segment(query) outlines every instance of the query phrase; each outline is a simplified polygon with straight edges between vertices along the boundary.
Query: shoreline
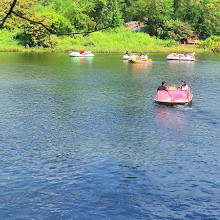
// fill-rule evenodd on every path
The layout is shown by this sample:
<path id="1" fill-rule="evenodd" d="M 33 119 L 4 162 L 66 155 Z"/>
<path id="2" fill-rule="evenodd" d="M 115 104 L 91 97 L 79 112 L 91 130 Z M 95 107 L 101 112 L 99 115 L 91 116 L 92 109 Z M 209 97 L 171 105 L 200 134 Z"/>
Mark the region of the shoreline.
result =
<path id="1" fill-rule="evenodd" d="M 73 48 L 62 49 L 60 48 L 40 48 L 42 47 L 37 48 L 33 48 L 15 47 L 0 48 L 0 52 L 20 52 L 39 53 L 70 53 L 75 49 L 79 51 L 80 50 L 87 50 L 89 49 L 94 53 L 111 54 L 109 53 L 124 54 L 128 50 L 130 54 L 133 51 L 137 53 L 170 53 L 175 51 L 178 53 L 196 52 L 197 53 L 213 53 L 211 50 L 207 49 L 201 48 L 200 49 L 198 45 L 178 45 L 180 46 L 167 47 L 155 46 L 149 47 L 145 49 L 143 48 L 142 50 L 133 48 L 110 48 L 112 49 L 107 48 L 103 48 L 76 46 Z"/>
<path id="2" fill-rule="evenodd" d="M 5 30 L 0 30 L 0 52 L 46 52 L 50 53 L 54 52 L 71 53 L 74 49 L 78 51 L 81 50 L 86 50 L 90 49 L 94 53 L 123 53 L 123 54 L 127 51 L 130 53 L 134 52 L 139 53 L 169 53 L 173 52 L 182 53 L 193 53 L 191 52 L 202 53 L 208 52 L 212 53 L 211 49 L 206 49 L 201 45 L 180 44 L 171 39 L 163 40 L 153 37 L 148 34 L 140 32 L 133 32 L 123 27 L 117 27 L 119 28 L 110 29 L 105 31 L 95 32 L 85 36 L 80 35 L 74 36 L 64 36 L 60 37 L 53 35 L 51 38 L 50 44 L 47 44 L 48 47 L 38 46 L 29 47 L 27 43 L 20 40 L 16 40 L 16 31 L 12 32 Z"/>

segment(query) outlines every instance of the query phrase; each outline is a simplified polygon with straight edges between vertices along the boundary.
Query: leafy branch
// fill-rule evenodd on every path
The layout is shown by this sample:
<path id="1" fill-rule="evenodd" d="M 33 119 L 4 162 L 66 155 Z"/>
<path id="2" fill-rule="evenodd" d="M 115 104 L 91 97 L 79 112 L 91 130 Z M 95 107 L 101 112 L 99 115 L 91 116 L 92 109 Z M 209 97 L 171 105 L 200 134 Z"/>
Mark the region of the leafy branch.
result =
<path id="1" fill-rule="evenodd" d="M 32 24 L 36 24 L 40 25 L 50 33 L 48 34 L 52 34 L 60 36 L 63 35 L 74 35 L 83 34 L 87 34 L 91 33 L 96 32 L 107 29 L 113 26 L 114 22 L 114 17 L 115 11 L 113 14 L 112 20 L 110 24 L 108 26 L 101 28 L 95 28 L 94 30 L 81 32 L 63 33 L 59 33 L 48 27 L 42 22 L 44 21 L 38 21 L 30 19 L 25 16 L 14 11 L 14 7 L 16 6 L 17 0 L 13 0 L 13 3 L 12 3 L 10 8 L 8 12 L 4 18 L 3 19 L 1 24 L 0 25 L 0 29 L 2 28 L 7 19 L 11 14 L 15 15 L 15 16 L 27 21 L 31 23 Z"/>
<path id="2" fill-rule="evenodd" d="M 10 8 L 8 12 L 4 18 L 3 19 L 1 24 L 0 25 L 0 30 L 2 28 L 7 19 L 12 13 L 15 6 L 17 2 L 17 0 L 14 0 L 13 3 L 12 3 Z"/>

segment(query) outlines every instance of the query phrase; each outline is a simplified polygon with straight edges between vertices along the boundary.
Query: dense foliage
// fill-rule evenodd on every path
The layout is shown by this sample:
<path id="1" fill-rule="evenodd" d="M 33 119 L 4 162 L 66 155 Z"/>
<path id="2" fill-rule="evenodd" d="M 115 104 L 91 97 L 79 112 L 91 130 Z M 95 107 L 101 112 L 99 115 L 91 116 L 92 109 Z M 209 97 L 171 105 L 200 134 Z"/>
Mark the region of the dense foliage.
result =
<path id="1" fill-rule="evenodd" d="M 86 32 L 92 32 L 100 29 L 116 27 L 121 25 L 125 22 L 134 20 L 145 23 L 148 34 L 163 39 L 172 39 L 179 41 L 183 38 L 194 35 L 204 39 L 213 35 L 220 36 L 220 4 L 219 0 L 17 0 L 14 11 L 8 18 L 3 27 L 8 30 L 16 32 L 16 35 L 14 36 L 21 45 L 25 46 L 27 45 L 31 47 L 38 46 L 51 47 L 57 44 L 56 37 L 52 37 L 51 34 L 62 35 L 67 35 L 71 33 Z M 14 0 L 1 0 L 0 5 L 0 21 L 4 18 L 8 12 Z"/>
<path id="2" fill-rule="evenodd" d="M 123 23 L 117 0 L 76 0 L 18 0 L 13 11 L 16 12 L 11 14 L 4 26 L 6 28 L 12 30 L 19 29 L 20 31 L 16 37 L 22 45 L 37 46 L 41 45 L 46 47 L 54 45 L 50 38 L 51 33 L 59 35 L 63 35 L 76 32 L 90 32 L 109 27 L 115 27 Z M 1 0 L 0 5 L 0 19 L 3 19 L 8 12 L 13 0 Z"/>
<path id="3" fill-rule="evenodd" d="M 201 45 L 206 49 L 210 49 L 214 52 L 216 53 L 220 53 L 220 36 L 212 36 L 208 38 L 203 42 L 202 43 Z"/>
<path id="4" fill-rule="evenodd" d="M 164 52 L 168 53 L 174 51 L 184 52 L 188 52 L 201 51 L 201 49 L 193 47 L 191 48 L 183 47 L 173 40 L 163 40 L 153 37 L 148 34 L 140 32 L 134 32 L 122 26 L 113 28 L 84 35 L 64 36 L 51 35 L 51 40 L 54 44 L 54 48 L 46 48 L 46 49 L 42 46 L 36 46 L 26 49 L 21 45 L 19 43 L 15 38 L 21 30 L 14 31 L 12 32 L 9 30 L 4 29 L 0 30 L 0 51 L 55 51 L 70 52 L 74 49 L 79 50 L 87 50 L 89 49 L 96 53 L 96 52 L 113 53 L 124 53 L 128 50 L 130 52 L 134 51 L 138 53 L 160 52 Z M 202 49 L 203 52 L 206 49 Z"/>
<path id="5" fill-rule="evenodd" d="M 149 34 L 158 36 L 163 37 L 167 37 L 166 32 L 170 31 L 174 33 L 170 37 L 175 38 L 179 38 L 174 35 L 180 33 L 177 31 L 173 30 L 173 25 L 169 25 L 171 20 L 174 20 L 170 23 L 176 24 L 174 26 L 179 26 L 180 32 L 182 32 L 189 33 L 193 31 L 195 35 L 201 38 L 206 38 L 212 35 L 220 35 L 220 0 L 147 0 L 135 0 L 131 1 L 127 0 L 121 0 L 123 4 L 124 12 L 123 17 L 125 21 L 136 20 L 145 22 L 147 25 Z M 124 5 L 127 5 L 127 9 Z"/>

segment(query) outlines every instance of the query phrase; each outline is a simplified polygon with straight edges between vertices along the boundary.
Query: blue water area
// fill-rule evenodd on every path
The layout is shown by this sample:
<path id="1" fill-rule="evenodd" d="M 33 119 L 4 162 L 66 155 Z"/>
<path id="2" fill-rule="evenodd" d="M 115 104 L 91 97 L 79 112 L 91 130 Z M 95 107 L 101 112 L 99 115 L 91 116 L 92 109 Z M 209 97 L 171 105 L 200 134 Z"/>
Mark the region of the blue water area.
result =
<path id="1" fill-rule="evenodd" d="M 212 54 L 197 54 L 197 62 L 166 61 L 166 54 L 148 54 L 153 60 L 153 64 L 133 64 L 122 60 L 122 55 L 112 54 L 106 55 L 98 54 L 93 58 L 73 58 L 66 54 L 0 53 L 0 219 L 194 219 L 220 219 L 220 137 L 220 103 L 219 99 L 220 87 L 220 55 Z M 156 89 L 164 79 L 168 85 L 179 85 L 182 80 L 186 81 L 194 95 L 192 105 L 188 106 L 166 106 L 155 104 L 153 100 L 156 94 Z"/>

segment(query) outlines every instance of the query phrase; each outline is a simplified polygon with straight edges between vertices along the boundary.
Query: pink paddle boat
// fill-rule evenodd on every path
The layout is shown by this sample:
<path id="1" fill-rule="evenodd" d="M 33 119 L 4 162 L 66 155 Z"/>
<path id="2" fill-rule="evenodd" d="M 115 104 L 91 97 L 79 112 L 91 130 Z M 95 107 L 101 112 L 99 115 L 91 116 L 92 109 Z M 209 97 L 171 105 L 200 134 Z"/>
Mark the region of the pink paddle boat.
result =
<path id="1" fill-rule="evenodd" d="M 157 95 L 154 100 L 159 103 L 164 104 L 168 104 L 172 105 L 177 104 L 187 104 L 191 103 L 193 95 L 191 94 L 189 88 L 188 91 L 183 91 L 179 88 L 175 86 L 168 86 L 167 85 L 166 90 L 159 90 L 157 91 Z"/>

